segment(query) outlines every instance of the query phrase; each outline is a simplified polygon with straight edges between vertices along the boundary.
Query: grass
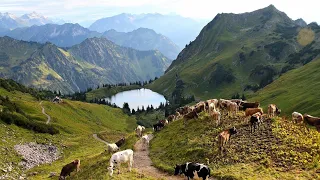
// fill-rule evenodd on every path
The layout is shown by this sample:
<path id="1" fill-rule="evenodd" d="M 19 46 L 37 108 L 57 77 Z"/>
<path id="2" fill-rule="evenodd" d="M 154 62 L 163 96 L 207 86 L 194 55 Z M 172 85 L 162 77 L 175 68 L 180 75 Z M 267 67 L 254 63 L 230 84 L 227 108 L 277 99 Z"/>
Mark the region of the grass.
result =
<path id="1" fill-rule="evenodd" d="M 20 128 L 14 125 L 7 125 L 0 121 L 0 135 L 2 139 L 0 146 L 5 148 L 0 148 L 0 156 L 5 158 L 0 158 L 0 168 L 6 168 L 10 163 L 14 163 L 14 168 L 10 175 L 16 178 L 20 174 L 26 174 L 29 179 L 47 179 L 51 171 L 52 172 L 60 173 L 62 166 L 77 158 L 81 159 L 83 171 L 79 173 L 73 174 L 73 178 L 82 179 L 90 175 L 85 170 L 90 168 L 91 178 L 98 177 L 103 177 L 108 180 L 107 168 L 95 169 L 95 165 L 101 161 L 106 163 L 107 167 L 108 156 L 103 154 L 106 148 L 104 143 L 97 141 L 93 138 L 93 133 L 106 132 L 100 134 L 113 141 L 123 136 L 126 136 L 131 133 L 128 137 L 128 141 L 124 147 L 132 147 L 136 140 L 132 133 L 136 125 L 136 121 L 134 117 L 125 115 L 121 109 L 113 108 L 107 106 L 80 102 L 76 101 L 64 100 L 64 103 L 59 104 L 55 104 L 48 101 L 43 101 L 43 105 L 47 114 L 51 115 L 51 124 L 53 124 L 60 130 L 60 134 L 54 135 L 36 133 L 32 131 Z M 14 151 L 14 145 L 23 143 L 34 142 L 47 144 L 51 143 L 56 146 L 62 153 L 60 159 L 50 164 L 41 165 L 25 172 L 16 165 L 23 159 Z M 0 88 L 1 95 L 9 97 L 11 101 L 15 103 L 28 115 L 39 121 L 46 122 L 46 117 L 42 114 L 38 99 L 35 98 L 29 94 L 16 91 L 10 91 Z M 145 176 L 133 171 L 132 173 L 124 173 L 117 179 L 124 179 Z M 0 176 L 5 174 L 1 170 Z M 36 171 L 37 175 L 30 175 Z M 99 176 L 94 176 L 94 174 L 99 174 Z M 143 179 L 151 179 L 147 177 Z"/>
<path id="2" fill-rule="evenodd" d="M 91 91 L 87 93 L 86 94 L 87 101 L 88 101 L 92 100 L 96 98 L 99 99 L 103 98 L 110 97 L 120 92 L 131 90 L 138 89 L 142 88 L 141 87 L 137 85 L 132 85 L 128 86 L 119 86 L 108 88 L 109 87 L 104 87 L 94 90 Z"/>
<path id="3" fill-rule="evenodd" d="M 288 72 L 263 89 L 252 95 L 249 99 L 252 101 L 256 100 L 261 102 L 265 106 L 272 103 L 276 103 L 282 110 L 284 115 L 291 116 L 291 113 L 295 111 L 302 113 L 302 114 L 307 113 L 316 116 L 320 116 L 320 91 L 318 91 L 320 84 L 318 79 L 320 76 L 320 71 L 318 67 L 320 66 L 320 59 L 317 59 L 297 69 L 292 70 Z"/>
<path id="4" fill-rule="evenodd" d="M 174 165 L 192 161 L 207 164 L 208 159 L 209 161 L 213 176 L 219 179 L 316 179 L 320 178 L 319 174 L 315 172 L 319 170 L 319 156 L 320 135 L 314 128 L 303 125 L 297 125 L 287 120 L 278 118 L 265 121 L 263 126 L 260 131 L 251 134 L 247 122 L 242 118 L 242 114 L 238 114 L 238 118 L 223 117 L 221 126 L 216 127 L 215 123 L 208 118 L 206 113 L 203 113 L 198 120 L 189 120 L 185 128 L 182 120 L 175 121 L 156 134 L 150 145 L 150 155 L 153 162 L 156 167 L 173 174 Z M 221 154 L 218 149 L 217 142 L 217 135 L 223 130 L 229 128 L 235 126 L 238 130 L 238 134 L 232 137 L 230 142 L 226 146 L 226 150 Z"/>

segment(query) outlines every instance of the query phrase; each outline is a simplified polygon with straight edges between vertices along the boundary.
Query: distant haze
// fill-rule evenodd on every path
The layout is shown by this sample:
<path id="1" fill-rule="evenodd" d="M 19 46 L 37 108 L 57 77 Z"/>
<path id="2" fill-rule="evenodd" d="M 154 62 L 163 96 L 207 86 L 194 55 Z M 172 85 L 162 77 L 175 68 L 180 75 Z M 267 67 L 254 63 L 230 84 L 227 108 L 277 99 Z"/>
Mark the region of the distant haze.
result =
<path id="1" fill-rule="evenodd" d="M 155 13 L 168 14 L 172 13 L 186 17 L 201 20 L 205 19 L 208 21 L 214 18 L 216 14 L 224 12 L 227 13 L 240 13 L 247 12 L 266 7 L 271 4 L 275 5 L 275 7 L 284 12 L 291 18 L 294 19 L 303 18 L 307 23 L 314 22 L 320 22 L 319 1 L 311 0 L 298 1 L 282 0 L 265 0 L 261 1 L 253 0 L 244 0 L 240 1 L 232 0 L 215 1 L 209 0 L 151 0 L 100 0 L 27 0 L 1 0 L 0 12 L 8 12 L 20 15 L 35 11 L 49 17 L 56 18 L 60 18 L 72 22 L 76 22 L 88 26 L 93 22 L 98 19 L 115 15 L 122 13 L 130 13 L 134 14 L 149 13 Z"/>

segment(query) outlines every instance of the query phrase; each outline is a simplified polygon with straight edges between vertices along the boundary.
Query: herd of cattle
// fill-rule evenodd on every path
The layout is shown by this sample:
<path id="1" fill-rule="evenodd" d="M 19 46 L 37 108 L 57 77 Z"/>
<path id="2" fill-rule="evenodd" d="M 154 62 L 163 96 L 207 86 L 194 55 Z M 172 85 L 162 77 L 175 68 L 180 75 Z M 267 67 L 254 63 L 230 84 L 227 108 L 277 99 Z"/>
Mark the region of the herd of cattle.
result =
<path id="1" fill-rule="evenodd" d="M 185 125 L 188 120 L 199 118 L 198 114 L 204 111 L 206 111 L 212 119 L 216 122 L 216 126 L 221 125 L 221 116 L 225 114 L 232 117 L 237 116 L 239 111 L 243 111 L 245 118 L 249 122 L 251 134 L 263 123 L 264 118 L 271 118 L 280 114 L 281 110 L 274 104 L 269 104 L 266 115 L 258 102 L 249 102 L 238 99 L 224 100 L 226 99 L 211 99 L 206 101 L 202 101 L 193 106 L 186 106 L 176 109 L 175 114 L 168 116 L 168 118 L 153 125 L 153 131 L 159 131 L 171 122 L 179 119 L 183 119 Z M 120 146 L 124 144 L 126 138 L 122 138 L 114 144 L 108 144 L 108 152 L 113 153 L 110 159 L 110 164 L 108 168 L 110 177 L 113 175 L 113 171 L 117 168 L 120 174 L 120 165 L 123 163 L 128 163 L 129 170 L 130 172 L 133 164 L 133 150 L 129 149 L 119 151 Z M 192 178 L 196 175 L 204 180 L 210 176 L 210 168 L 203 164 L 199 163 L 185 162 L 187 163 L 175 166 L 175 175 L 184 174 L 188 179 Z M 292 121 L 295 123 L 300 123 L 304 121 L 311 125 L 316 126 L 320 131 L 320 118 L 312 116 L 307 114 L 303 115 L 297 112 L 292 112 Z M 218 145 L 221 152 L 222 153 L 224 147 L 232 135 L 237 134 L 237 129 L 234 127 L 223 131 L 218 134 Z M 60 179 L 66 179 L 64 178 L 76 169 L 79 170 L 80 160 L 76 160 L 63 167 L 60 175 Z M 143 147 L 147 148 L 149 144 L 149 137 L 147 134 L 143 135 L 145 131 L 145 127 L 139 125 L 135 130 L 136 134 L 141 140 Z"/>

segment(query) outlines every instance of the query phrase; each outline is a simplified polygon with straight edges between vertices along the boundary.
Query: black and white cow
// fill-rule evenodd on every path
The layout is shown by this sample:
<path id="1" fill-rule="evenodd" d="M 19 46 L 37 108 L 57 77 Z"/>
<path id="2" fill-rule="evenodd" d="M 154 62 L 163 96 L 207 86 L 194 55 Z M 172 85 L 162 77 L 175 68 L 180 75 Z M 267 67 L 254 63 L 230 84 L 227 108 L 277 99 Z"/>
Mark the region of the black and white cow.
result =
<path id="1" fill-rule="evenodd" d="M 197 163 L 187 162 L 187 163 L 180 165 L 176 165 L 175 170 L 175 171 L 174 175 L 183 174 L 188 178 L 188 180 L 191 178 L 192 179 L 193 179 L 195 175 L 196 175 L 204 180 L 208 179 L 210 175 L 210 168 L 207 166 L 203 164 Z"/>

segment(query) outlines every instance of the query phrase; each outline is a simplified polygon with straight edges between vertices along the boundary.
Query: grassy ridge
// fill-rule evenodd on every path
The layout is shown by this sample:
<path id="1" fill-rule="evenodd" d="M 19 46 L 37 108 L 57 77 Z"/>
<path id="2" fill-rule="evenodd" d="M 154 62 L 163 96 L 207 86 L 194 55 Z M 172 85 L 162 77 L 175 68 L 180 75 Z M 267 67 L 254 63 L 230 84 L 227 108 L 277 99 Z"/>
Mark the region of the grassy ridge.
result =
<path id="1" fill-rule="evenodd" d="M 304 126 L 292 124 L 292 122 L 280 119 L 275 119 L 264 122 L 263 128 L 258 132 L 251 134 L 246 122 L 240 116 L 237 118 L 222 118 L 222 125 L 218 127 L 208 118 L 206 114 L 202 114 L 198 120 L 189 120 L 185 128 L 182 120 L 175 121 L 156 134 L 150 145 L 150 156 L 155 166 L 168 172 L 173 173 L 174 165 L 190 161 L 205 163 L 209 160 L 212 171 L 212 175 L 217 178 L 226 179 L 316 179 L 320 178 L 316 171 L 320 169 L 319 158 L 320 134 L 313 128 L 310 129 Z M 219 152 L 217 144 L 217 135 L 223 130 L 233 126 L 237 126 L 238 134 L 232 137 L 230 142 L 226 145 L 227 151 L 222 154 Z"/>
<path id="2" fill-rule="evenodd" d="M 263 89 L 259 91 L 250 98 L 252 100 L 257 100 L 261 102 L 265 106 L 271 103 L 275 103 L 281 108 L 283 113 L 290 116 L 293 111 L 297 111 L 301 113 L 306 113 L 311 114 L 316 116 L 320 116 L 320 90 L 319 92 L 320 84 L 319 80 L 320 74 L 320 59 L 318 59 L 313 61 L 308 64 L 297 69 L 292 70 L 282 76 L 271 84 L 267 86 Z"/>
<path id="3" fill-rule="evenodd" d="M 14 151 L 14 144 L 33 142 L 48 144 L 50 143 L 58 147 L 62 153 L 60 159 L 50 164 L 45 164 L 23 173 L 28 174 L 37 172 L 37 175 L 27 177 L 30 179 L 45 179 L 49 177 L 50 172 L 60 173 L 61 167 L 79 157 L 85 168 L 87 164 L 96 164 L 91 160 L 96 160 L 95 158 L 107 160 L 108 156 L 102 158 L 101 154 L 106 148 L 105 144 L 95 140 L 92 135 L 99 132 L 105 131 L 111 134 L 115 132 L 119 134 L 118 136 L 112 136 L 114 140 L 126 135 L 134 129 L 136 125 L 136 121 L 134 117 L 130 117 L 124 114 L 121 109 L 117 109 L 102 105 L 92 104 L 75 101 L 66 100 L 60 104 L 55 104 L 47 101 L 43 101 L 43 105 L 47 114 L 51 116 L 51 123 L 60 130 L 60 134 L 54 135 L 36 133 L 32 131 L 23 129 L 13 125 L 7 125 L 0 121 L 0 135 L 4 141 L 0 141 L 0 146 L 6 148 L 0 148 L 0 156 L 5 158 L 0 158 L 0 168 L 7 167 L 10 162 L 17 164 L 21 161 L 21 157 Z M 0 88 L 0 94 L 3 96 L 8 96 L 12 102 L 16 103 L 18 107 L 22 109 L 28 116 L 37 121 L 45 122 L 48 119 L 42 114 L 38 99 L 29 94 L 16 91 L 10 91 Z M 101 172 L 104 178 L 108 179 L 107 169 L 103 168 Z M 21 169 L 14 167 L 12 173 L 22 174 Z M 135 172 L 118 176 L 121 177 L 128 177 L 137 175 Z M 85 173 L 80 174 L 76 177 L 81 180 Z M 92 174 L 96 173 L 96 169 L 91 169 Z M 0 176 L 4 174 L 1 170 Z M 105 139 L 109 140 L 108 135 Z"/>

